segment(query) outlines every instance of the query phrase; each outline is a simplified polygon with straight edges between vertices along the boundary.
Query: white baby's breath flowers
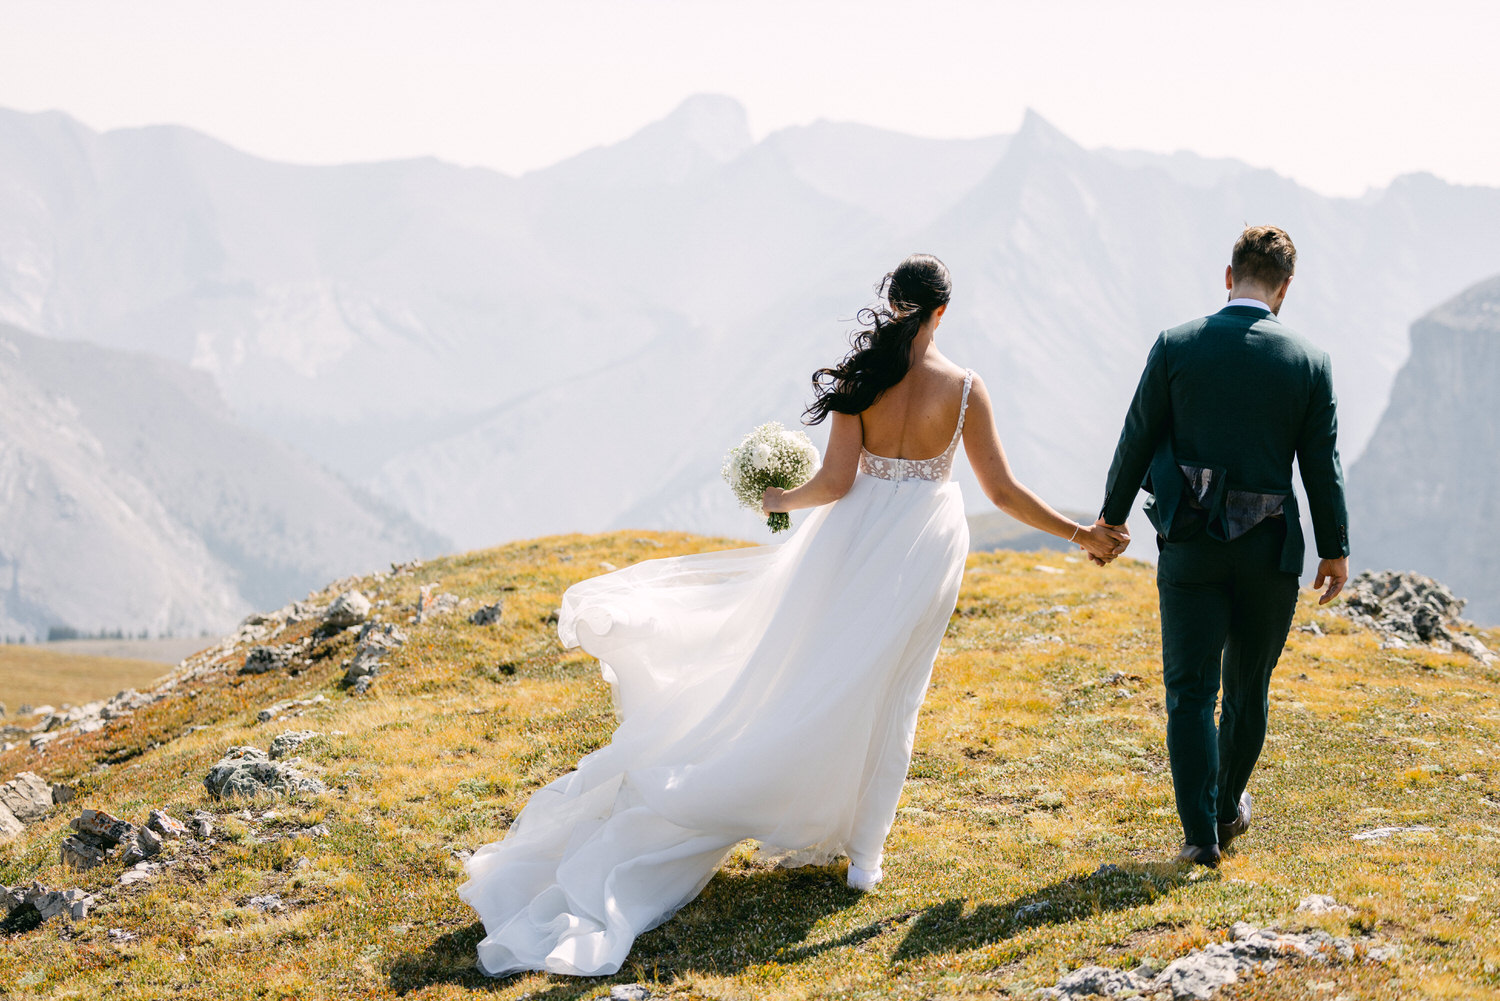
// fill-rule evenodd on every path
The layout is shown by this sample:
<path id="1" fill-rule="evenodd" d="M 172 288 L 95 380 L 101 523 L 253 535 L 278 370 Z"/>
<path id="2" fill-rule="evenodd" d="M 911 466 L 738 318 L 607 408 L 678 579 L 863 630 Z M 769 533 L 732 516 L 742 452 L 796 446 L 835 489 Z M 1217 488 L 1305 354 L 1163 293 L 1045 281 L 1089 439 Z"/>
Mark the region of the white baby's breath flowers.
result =
<path id="1" fill-rule="evenodd" d="M 753 430 L 726 455 L 721 472 L 740 504 L 747 509 L 760 510 L 763 493 L 769 487 L 793 489 L 811 478 L 819 462 L 818 451 L 804 432 L 787 430 L 780 422 L 769 422 Z M 790 527 L 790 516 L 783 512 L 775 512 L 768 517 L 767 523 L 774 533 Z"/>

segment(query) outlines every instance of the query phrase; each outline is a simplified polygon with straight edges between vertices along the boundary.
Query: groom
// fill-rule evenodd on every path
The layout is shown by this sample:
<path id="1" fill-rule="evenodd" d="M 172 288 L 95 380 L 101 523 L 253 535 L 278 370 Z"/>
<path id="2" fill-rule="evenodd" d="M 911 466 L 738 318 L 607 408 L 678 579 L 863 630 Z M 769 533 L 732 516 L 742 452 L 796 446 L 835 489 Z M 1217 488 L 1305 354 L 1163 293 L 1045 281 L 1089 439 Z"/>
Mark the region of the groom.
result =
<path id="1" fill-rule="evenodd" d="M 1145 512 L 1157 531 L 1159 592 L 1169 755 L 1177 806 L 1186 838 L 1178 860 L 1217 867 L 1221 850 L 1250 827 L 1251 797 L 1245 789 L 1265 739 L 1270 678 L 1290 629 L 1304 557 L 1304 542 L 1290 474 L 1295 456 L 1309 502 L 1319 564 L 1313 587 L 1325 587 L 1320 605 L 1338 595 L 1348 577 L 1347 519 L 1342 472 L 1336 445 L 1336 407 L 1328 355 L 1276 320 L 1292 279 L 1297 254 L 1289 235 L 1274 226 L 1245 228 L 1234 246 L 1225 278 L 1231 301 L 1219 312 L 1160 333 L 1148 357 L 1108 474 L 1101 523 L 1123 527 L 1139 488 L 1149 491 Z M 1223 698 L 1217 730 L 1213 713 L 1222 678 Z"/>

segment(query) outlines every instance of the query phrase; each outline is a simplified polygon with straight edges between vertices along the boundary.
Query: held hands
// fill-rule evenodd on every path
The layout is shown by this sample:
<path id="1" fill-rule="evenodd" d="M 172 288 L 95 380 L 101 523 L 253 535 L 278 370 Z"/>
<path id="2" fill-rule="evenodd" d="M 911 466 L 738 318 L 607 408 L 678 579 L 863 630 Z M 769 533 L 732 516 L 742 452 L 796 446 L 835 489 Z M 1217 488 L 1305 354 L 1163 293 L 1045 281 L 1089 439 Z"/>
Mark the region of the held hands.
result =
<path id="1" fill-rule="evenodd" d="M 1124 553 L 1130 542 L 1128 527 L 1124 525 L 1109 525 L 1101 519 L 1093 525 L 1081 531 L 1076 540 L 1092 562 L 1102 567 Z"/>
<path id="2" fill-rule="evenodd" d="M 1349 573 L 1347 556 L 1335 559 L 1322 559 L 1319 564 L 1313 587 L 1324 588 L 1326 578 L 1327 584 L 1323 594 L 1319 598 L 1318 605 L 1325 605 L 1340 593 L 1348 579 Z"/>

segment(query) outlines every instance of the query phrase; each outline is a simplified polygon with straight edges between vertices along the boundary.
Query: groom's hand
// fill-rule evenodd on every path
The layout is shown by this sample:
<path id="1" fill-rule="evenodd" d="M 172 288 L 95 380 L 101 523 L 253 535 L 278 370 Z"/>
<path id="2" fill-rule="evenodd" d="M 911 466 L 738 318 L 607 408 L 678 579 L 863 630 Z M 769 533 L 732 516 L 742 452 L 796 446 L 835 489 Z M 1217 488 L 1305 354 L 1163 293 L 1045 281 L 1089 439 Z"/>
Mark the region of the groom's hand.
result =
<path id="1" fill-rule="evenodd" d="M 1111 562 L 1125 551 L 1130 541 L 1128 529 L 1125 525 L 1109 525 L 1100 518 L 1088 531 L 1089 539 L 1080 546 L 1092 562 L 1101 567 Z"/>
<path id="2" fill-rule="evenodd" d="M 1320 561 L 1313 586 L 1315 588 L 1324 588 L 1326 579 L 1326 587 L 1318 602 L 1319 605 L 1325 605 L 1340 593 L 1348 579 L 1348 561 L 1347 556 L 1335 559 L 1324 559 Z"/>

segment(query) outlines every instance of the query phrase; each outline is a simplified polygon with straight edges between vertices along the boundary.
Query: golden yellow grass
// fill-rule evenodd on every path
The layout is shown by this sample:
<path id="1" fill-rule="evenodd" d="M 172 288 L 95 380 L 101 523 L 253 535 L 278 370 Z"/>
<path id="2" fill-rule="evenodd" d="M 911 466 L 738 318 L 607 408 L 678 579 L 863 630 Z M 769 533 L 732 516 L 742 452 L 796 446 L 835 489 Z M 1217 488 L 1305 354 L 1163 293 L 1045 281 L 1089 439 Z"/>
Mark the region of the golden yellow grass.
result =
<path id="1" fill-rule="evenodd" d="M 65 703 L 80 704 L 111 696 L 125 688 L 146 688 L 170 672 L 170 666 L 153 661 L 63 653 L 41 649 L 30 645 L 0 644 L 0 701 L 13 717 L 22 704 L 59 706 Z"/>
<path id="2" fill-rule="evenodd" d="M 412 576 L 367 583 L 373 597 L 410 607 L 423 583 L 483 602 L 505 596 L 503 623 L 481 628 L 454 614 L 418 626 L 367 697 L 350 698 L 337 683 L 352 642 L 346 634 L 318 643 L 314 665 L 299 675 L 234 676 L 191 686 L 113 727 L 39 752 L 22 747 L 0 756 L 0 778 L 27 767 L 80 788 L 80 802 L 139 820 L 153 806 L 218 812 L 224 836 L 206 856 L 186 857 L 152 882 L 119 889 L 115 866 L 74 874 L 56 864 L 68 810 L 0 848 L 0 881 L 85 886 L 103 902 L 89 919 L 0 936 L 0 996 L 147 998 L 597 998 L 613 983 L 644 980 L 659 997 L 728 999 L 1026 997 L 1078 965 L 1164 961 L 1223 935 L 1236 920 L 1376 933 L 1403 950 L 1395 964 L 1291 964 L 1223 991 L 1230 998 L 1435 998 L 1491 996 L 1500 984 L 1500 875 L 1499 674 L 1457 655 L 1388 650 L 1305 600 L 1297 621 L 1319 620 L 1331 636 L 1294 633 L 1272 689 L 1272 732 L 1255 781 L 1257 823 L 1220 871 L 1191 879 L 1165 864 L 1180 837 L 1165 764 L 1153 569 L 1128 560 L 1103 571 L 1059 553 L 973 555 L 933 679 L 880 890 L 863 896 L 844 887 L 841 866 L 786 871 L 755 864 L 742 848 L 693 904 L 639 940 L 620 975 L 598 981 L 534 974 L 493 982 L 474 971 L 473 950 L 483 930 L 453 892 L 463 875 L 454 853 L 501 837 L 532 791 L 608 740 L 613 720 L 607 689 L 588 657 L 560 650 L 548 618 L 565 586 L 614 565 L 734 544 L 685 535 L 630 532 L 542 539 L 432 562 Z M 278 819 L 235 819 L 244 805 L 209 801 L 200 778 L 224 748 L 295 728 L 324 732 L 303 755 L 321 769 L 330 793 L 280 805 Z M 257 725 L 254 712 L 278 699 L 317 693 L 329 699 L 302 717 Z M 1353 917 L 1298 918 L 1298 898 L 1328 892 L 1354 909 Z M 1387 824 L 1431 826 L 1433 832 L 1360 843 L 1351 833 Z M 251 895 L 280 892 L 289 909 L 266 916 L 246 906 Z M 328 838 L 266 838 L 316 822 L 329 826 Z M 111 927 L 138 937 L 112 943 Z"/>

